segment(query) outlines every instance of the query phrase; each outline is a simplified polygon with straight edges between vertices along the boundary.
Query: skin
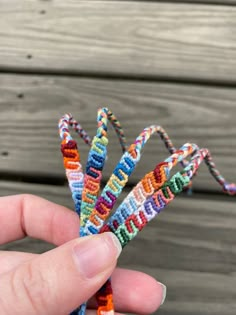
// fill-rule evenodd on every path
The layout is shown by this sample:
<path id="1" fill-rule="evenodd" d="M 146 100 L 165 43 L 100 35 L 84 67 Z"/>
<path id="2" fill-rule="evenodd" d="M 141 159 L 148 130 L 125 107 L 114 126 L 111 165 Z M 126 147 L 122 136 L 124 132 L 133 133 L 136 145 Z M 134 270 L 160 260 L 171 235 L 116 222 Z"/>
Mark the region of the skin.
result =
<path id="1" fill-rule="evenodd" d="M 93 295 L 111 274 L 114 294 L 114 301 L 117 313 L 151 314 L 160 306 L 162 298 L 162 287 L 155 279 L 143 273 L 126 269 L 116 268 L 116 254 L 106 257 L 106 263 L 100 265 L 100 269 L 91 277 L 85 277 L 80 268 L 73 257 L 73 251 L 75 247 L 80 250 L 89 248 L 94 240 L 105 236 L 94 236 L 78 239 L 79 218 L 76 213 L 64 207 L 32 195 L 16 195 L 0 198 L 0 244 L 2 244 L 29 236 L 55 244 L 56 248 L 48 252 L 39 255 L 30 253 L 0 251 L 0 314 L 5 315 L 11 314 L 20 315 L 36 315 L 40 314 L 51 315 L 66 315 L 85 300 L 89 300 L 87 314 L 96 314 L 95 307 L 96 303 Z M 115 253 L 115 247 L 110 242 L 111 253 Z M 148 303 L 142 303 L 147 297 Z"/>

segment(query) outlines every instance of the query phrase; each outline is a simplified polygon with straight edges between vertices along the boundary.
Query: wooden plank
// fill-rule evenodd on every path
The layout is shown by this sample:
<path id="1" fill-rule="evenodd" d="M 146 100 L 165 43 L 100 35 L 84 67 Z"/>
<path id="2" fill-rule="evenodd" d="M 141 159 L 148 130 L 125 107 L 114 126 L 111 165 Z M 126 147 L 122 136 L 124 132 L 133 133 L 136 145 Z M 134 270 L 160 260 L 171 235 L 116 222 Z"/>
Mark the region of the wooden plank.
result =
<path id="1" fill-rule="evenodd" d="M 235 295 L 235 283 L 236 279 L 234 274 L 218 274 L 214 273 L 186 271 L 162 269 L 158 268 L 151 268 L 147 266 L 142 266 L 135 264 L 131 264 L 126 267 L 135 270 L 140 270 L 152 276 L 167 285 L 167 296 L 164 305 L 156 312 L 153 314 L 164 315 L 219 315 L 223 314 L 228 315 L 234 315 L 236 310 Z"/>
<path id="2" fill-rule="evenodd" d="M 195 5 L 196 4 L 202 4 L 209 5 L 207 4 L 220 5 L 235 5 L 236 1 L 234 0 L 171 0 L 171 3 L 179 3 L 177 4 L 186 3 L 190 3 Z M 128 2 L 126 1 L 133 2 L 144 1 L 142 0 L 103 0 L 108 2 L 113 1 L 115 2 L 119 1 L 119 2 L 123 1 Z M 165 1 L 161 0 L 145 0 L 145 3 L 154 2 L 158 2 L 156 3 L 163 2 Z M 96 0 L 100 2 L 102 0 Z"/>
<path id="3" fill-rule="evenodd" d="M 86 73 L 101 75 L 152 77 L 159 77 L 170 78 L 175 80 L 184 79 L 236 82 L 236 7 L 229 6 L 177 3 L 171 3 L 120 1 L 77 1 L 71 0 L 65 1 L 59 0 L 55 2 L 31 0 L 20 2 L 16 0 L 9 1 L 1 0 L 0 21 L 0 39 L 1 43 L 0 58 L 0 69 L 7 71 L 28 71 Z"/>
<path id="4" fill-rule="evenodd" d="M 236 1 L 234 0 L 171 0 L 171 3 L 190 3 L 195 5 L 196 4 L 204 4 L 209 5 L 207 4 L 220 5 L 235 5 Z M 145 0 L 145 3 L 154 2 L 158 2 L 156 3 L 163 2 L 163 0 Z M 123 1 L 127 2 L 127 0 L 104 0 L 105 1 L 109 1 L 107 2 L 114 1 L 119 1 L 119 2 Z M 144 0 L 128 0 L 130 2 L 135 2 L 142 1 Z M 96 0 L 100 2 L 102 0 Z"/>
<path id="5" fill-rule="evenodd" d="M 228 5 L 235 5 L 236 1 L 234 0 L 183 0 L 185 1 L 179 0 L 171 0 L 171 2 L 178 3 L 182 3 L 182 2 L 186 3 L 199 4 L 199 3 L 206 4 Z M 137 1 L 135 0 L 130 0 L 133 1 Z M 122 0 L 120 1 L 124 1 L 126 0 Z M 156 0 L 157 2 L 160 0 Z M 107 0 L 109 1 L 111 0 Z M 151 1 L 153 0 L 150 0 Z"/>
<path id="6" fill-rule="evenodd" d="M 152 124 L 159 124 L 165 128 L 177 148 L 187 142 L 194 142 L 200 146 L 209 148 L 218 167 L 229 181 L 234 181 L 236 177 L 236 171 L 233 167 L 236 153 L 236 136 L 235 121 L 236 109 L 235 104 L 236 90 L 231 88 L 223 88 L 206 86 L 170 84 L 161 82 L 143 82 L 112 80 L 100 80 L 47 76 L 32 76 L 0 75 L 0 105 L 1 109 L 0 124 L 0 174 L 25 175 L 33 177 L 33 181 L 38 181 L 38 176 L 64 178 L 64 171 L 60 149 L 60 142 L 57 130 L 58 119 L 66 112 L 71 112 L 81 123 L 91 136 L 95 135 L 96 125 L 96 114 L 99 106 L 107 106 L 115 113 L 122 124 L 127 135 L 128 143 L 132 143 L 142 129 Z M 131 178 L 129 183 L 135 183 L 140 179 L 158 163 L 165 159 L 169 154 L 158 136 L 154 135 L 145 147 L 141 161 Z M 109 156 L 104 172 L 104 178 L 107 179 L 121 156 L 121 150 L 114 132 L 110 128 L 108 152 Z M 203 165 L 194 183 L 196 189 L 219 189 L 217 185 L 207 171 Z M 88 148 L 79 140 L 80 148 L 83 165 L 86 163 Z"/>
<path id="7" fill-rule="evenodd" d="M 235 278 L 236 272 L 236 244 L 235 240 L 236 226 L 236 218 L 235 203 L 225 200 L 207 200 L 198 193 L 194 198 L 177 198 L 130 243 L 124 249 L 119 261 L 120 266 L 143 271 L 153 276 L 167 285 L 168 290 L 166 302 L 158 313 L 162 315 L 178 314 L 176 315 L 218 315 L 222 314 L 229 315 L 235 314 L 236 304 Z M 8 195 L 25 192 L 36 194 L 55 202 L 67 206 L 72 206 L 67 187 L 58 187 L 6 182 L 0 181 L 0 195 Z M 52 245 L 34 240 L 27 239 L 5 245 L 0 249 L 28 251 L 39 253 L 52 248 Z M 124 194 L 120 197 L 124 199 Z"/>

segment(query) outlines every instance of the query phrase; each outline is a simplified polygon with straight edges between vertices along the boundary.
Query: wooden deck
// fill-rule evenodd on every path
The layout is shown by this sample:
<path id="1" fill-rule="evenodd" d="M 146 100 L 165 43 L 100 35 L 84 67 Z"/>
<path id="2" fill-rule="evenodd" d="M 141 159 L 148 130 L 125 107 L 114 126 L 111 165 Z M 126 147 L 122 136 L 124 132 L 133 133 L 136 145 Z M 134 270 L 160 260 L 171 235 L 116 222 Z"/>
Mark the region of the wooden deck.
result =
<path id="1" fill-rule="evenodd" d="M 34 0 L 16 1 L 0 0 L 0 144 L 0 184 L 2 196 L 20 193 L 32 193 L 69 207 L 73 208 L 63 169 L 57 125 L 58 119 L 66 112 L 71 112 L 81 123 L 90 135 L 94 135 L 96 124 L 96 112 L 98 107 L 107 106 L 113 111 L 123 126 L 130 144 L 144 127 L 154 124 L 163 126 L 177 147 L 187 142 L 194 142 L 200 146 L 209 148 L 218 168 L 229 181 L 236 181 L 235 157 L 236 153 L 236 0 L 166 1 L 126 1 Z M 161 315 L 236 315 L 236 209 L 235 198 L 223 195 L 203 164 L 194 182 L 192 196 L 179 196 L 156 220 L 152 222 L 125 248 L 118 265 L 145 271 L 166 284 L 168 289 L 166 302 L 157 313 Z M 147 172 L 169 155 L 158 136 L 154 136 L 145 147 L 141 161 L 122 196 Z M 104 173 L 104 183 L 108 178 L 122 153 L 113 130 L 109 128 L 109 157 Z M 37 240 L 27 239 L 1 247 L 11 250 L 26 250 L 34 252 L 42 252 L 53 247 Z M 81 157 L 85 164 L 88 148 L 81 142 Z"/>

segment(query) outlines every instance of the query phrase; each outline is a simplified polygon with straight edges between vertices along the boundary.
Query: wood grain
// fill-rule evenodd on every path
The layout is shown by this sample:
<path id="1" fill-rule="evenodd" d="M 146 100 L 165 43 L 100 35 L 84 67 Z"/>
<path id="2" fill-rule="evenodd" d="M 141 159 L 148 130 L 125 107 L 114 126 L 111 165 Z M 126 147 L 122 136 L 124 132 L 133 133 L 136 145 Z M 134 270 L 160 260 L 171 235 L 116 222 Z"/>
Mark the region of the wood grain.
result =
<path id="1" fill-rule="evenodd" d="M 236 279 L 234 274 L 220 274 L 203 272 L 181 271 L 156 268 L 152 268 L 135 264 L 132 264 L 124 267 L 141 271 L 146 273 L 161 281 L 167 285 L 167 296 L 164 305 L 154 314 L 163 315 L 213 315 L 217 314 L 234 315 L 236 310 L 235 295 L 235 283 Z"/>
<path id="2" fill-rule="evenodd" d="M 197 4 L 201 3 L 206 4 L 213 4 L 213 5 L 217 4 L 224 5 L 233 5 L 236 3 L 235 0 L 171 0 L 172 3 L 190 3 L 194 5 Z M 163 2 L 163 0 L 102 0 L 105 1 L 120 1 L 118 2 L 124 1 L 135 2 L 142 1 L 146 3 L 153 2 Z M 102 1 L 100 0 L 96 0 L 100 2 Z M 41 0 L 44 1 L 46 1 L 45 0 Z M 49 0 L 46 0 L 47 1 Z"/>
<path id="3" fill-rule="evenodd" d="M 193 198 L 177 198 L 154 220 L 124 249 L 119 261 L 120 266 L 145 272 L 166 284 L 168 289 L 166 302 L 158 313 L 164 315 L 176 314 L 189 315 L 212 315 L 218 314 L 231 315 L 235 314 L 236 304 L 235 278 L 236 272 L 236 219 L 235 204 L 232 199 L 218 200 L 205 199 L 202 195 L 198 194 Z M 71 206 L 71 201 L 67 187 L 55 187 L 49 186 L 6 182 L 0 181 L 0 195 L 11 195 L 17 193 L 32 193 L 66 206 Z M 32 239 L 26 239 L 0 247 L 1 249 L 27 251 L 38 253 L 51 249 L 52 245 Z M 120 198 L 124 198 L 125 192 Z"/>
<path id="4" fill-rule="evenodd" d="M 86 73 L 100 75 L 133 76 L 155 78 L 170 78 L 176 80 L 206 80 L 236 83 L 236 10 L 235 6 L 195 4 L 136 1 L 81 1 L 67 0 L 50 1 L 28 0 L 24 1 L 10 0 L 1 0 L 0 21 L 0 39 L 1 43 L 0 56 L 0 69 L 7 71 L 22 71 Z"/>
<path id="5" fill-rule="evenodd" d="M 206 86 L 169 84 L 161 82 L 139 82 L 131 81 L 87 79 L 47 76 L 0 75 L 0 106 L 1 110 L 0 121 L 0 171 L 2 176 L 13 176 L 30 175 L 34 181 L 39 181 L 38 176 L 64 178 L 64 172 L 57 128 L 58 119 L 66 112 L 71 112 L 80 122 L 92 137 L 96 132 L 96 114 L 98 107 L 107 106 L 115 113 L 122 124 L 127 135 L 128 143 L 131 143 L 144 127 L 154 124 L 159 124 L 165 128 L 177 148 L 187 142 L 194 142 L 200 146 L 209 148 L 218 167 L 229 181 L 235 181 L 236 171 L 233 167 L 235 161 L 236 147 L 236 136 L 235 121 L 236 109 L 235 104 L 236 90 L 232 88 L 223 88 Z M 154 135 L 145 147 L 141 161 L 130 179 L 130 183 L 135 183 L 140 179 L 158 163 L 165 159 L 169 154 L 158 136 Z M 107 179 L 121 156 L 121 152 L 118 141 L 113 130 L 109 129 L 108 161 L 104 171 L 104 178 Z M 218 186 L 210 176 L 205 166 L 202 166 L 197 177 L 194 182 L 195 188 L 217 190 Z M 79 140 L 81 155 L 84 166 L 88 153 L 88 148 Z"/>
<path id="6" fill-rule="evenodd" d="M 172 3 L 190 3 L 195 5 L 196 4 L 202 3 L 203 4 L 210 4 L 217 5 L 215 4 L 226 5 L 235 5 L 236 1 L 234 0 L 171 0 Z M 133 2 L 144 1 L 142 0 L 102 0 L 104 1 L 110 2 L 111 1 L 117 1 L 121 2 L 122 1 L 128 2 Z M 162 0 L 145 0 L 145 3 L 154 2 L 162 2 Z M 96 0 L 100 2 L 101 0 Z M 44 1 L 46 1 L 45 0 L 41 0 Z M 49 0 L 46 0 L 47 1 Z"/>

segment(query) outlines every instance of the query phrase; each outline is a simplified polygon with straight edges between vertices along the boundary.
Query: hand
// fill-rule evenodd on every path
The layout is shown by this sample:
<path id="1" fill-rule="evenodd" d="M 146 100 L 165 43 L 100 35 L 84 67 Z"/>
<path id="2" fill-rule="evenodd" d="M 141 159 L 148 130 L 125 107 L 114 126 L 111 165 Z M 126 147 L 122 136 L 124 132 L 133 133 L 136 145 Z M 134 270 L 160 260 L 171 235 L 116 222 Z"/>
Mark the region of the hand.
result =
<path id="1" fill-rule="evenodd" d="M 53 243 L 59 247 L 40 255 L 28 253 L 0 251 L 0 315 L 12 314 L 17 315 L 65 315 L 90 298 L 87 314 L 95 314 L 95 298 L 90 299 L 112 273 L 112 281 L 116 311 L 143 314 L 149 314 L 155 311 L 160 305 L 165 296 L 165 291 L 163 285 L 143 273 L 121 269 L 115 269 L 117 258 L 120 252 L 120 246 L 118 241 L 112 233 L 104 233 L 100 235 L 78 238 L 79 219 L 76 213 L 65 208 L 35 196 L 27 195 L 16 195 L 18 196 L 4 197 L 0 198 L 0 244 L 23 238 L 27 235 Z M 147 303 L 142 303 L 146 299 Z"/>

